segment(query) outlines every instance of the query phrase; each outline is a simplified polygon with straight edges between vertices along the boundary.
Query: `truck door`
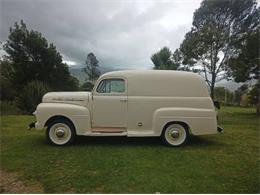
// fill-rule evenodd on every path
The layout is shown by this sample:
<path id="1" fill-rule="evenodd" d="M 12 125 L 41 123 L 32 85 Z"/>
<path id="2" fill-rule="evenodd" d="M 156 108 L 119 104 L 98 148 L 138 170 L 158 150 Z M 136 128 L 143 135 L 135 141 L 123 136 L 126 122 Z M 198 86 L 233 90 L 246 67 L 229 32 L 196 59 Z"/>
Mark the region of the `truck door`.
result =
<path id="1" fill-rule="evenodd" d="M 120 78 L 107 78 L 102 80 L 98 84 L 98 86 L 94 89 L 93 93 L 92 112 L 92 127 L 96 128 L 101 127 L 108 127 L 127 128 L 127 98 L 126 79 Z"/>

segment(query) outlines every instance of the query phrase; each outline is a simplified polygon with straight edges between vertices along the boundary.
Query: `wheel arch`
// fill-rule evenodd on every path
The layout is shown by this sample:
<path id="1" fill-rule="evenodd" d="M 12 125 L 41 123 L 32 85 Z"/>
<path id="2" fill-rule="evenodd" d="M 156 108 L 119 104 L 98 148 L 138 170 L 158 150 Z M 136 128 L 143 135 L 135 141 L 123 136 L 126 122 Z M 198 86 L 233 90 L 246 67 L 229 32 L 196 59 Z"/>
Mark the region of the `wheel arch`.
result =
<path id="1" fill-rule="evenodd" d="M 187 130 L 189 134 L 192 134 L 190 126 L 187 122 L 181 121 L 170 121 L 166 123 L 163 127 L 161 131 L 160 137 L 161 136 L 165 129 L 169 126 L 173 124 L 177 124 L 181 125 Z"/>
<path id="2" fill-rule="evenodd" d="M 61 115 L 55 115 L 51 117 L 45 122 L 44 127 L 48 127 L 53 121 L 58 120 L 65 120 L 69 122 L 73 125 L 74 129 L 76 129 L 74 124 L 72 120 L 65 116 Z"/>

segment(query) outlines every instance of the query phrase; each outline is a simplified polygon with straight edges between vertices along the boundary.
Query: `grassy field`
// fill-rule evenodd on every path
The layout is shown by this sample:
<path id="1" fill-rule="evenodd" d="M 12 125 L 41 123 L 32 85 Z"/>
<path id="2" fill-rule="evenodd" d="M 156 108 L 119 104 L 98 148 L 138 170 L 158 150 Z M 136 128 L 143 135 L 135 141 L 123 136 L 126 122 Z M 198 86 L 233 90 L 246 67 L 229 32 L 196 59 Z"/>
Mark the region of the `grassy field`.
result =
<path id="1" fill-rule="evenodd" d="M 163 146 L 158 138 L 92 137 L 80 137 L 73 146 L 63 147 L 48 146 L 45 141 L 44 131 L 26 130 L 27 124 L 33 120 L 33 116 L 2 116 L 1 133 L 1 169 L 7 172 L 16 173 L 19 180 L 23 181 L 28 186 L 37 183 L 41 185 L 45 193 L 64 193 L 68 192 L 89 193 L 187 193 L 260 193 L 259 146 L 260 142 L 259 118 L 255 116 L 253 108 L 221 108 L 220 114 L 220 123 L 225 129 L 224 134 L 213 135 L 209 136 L 192 137 L 190 141 L 185 147 L 175 148 Z"/>

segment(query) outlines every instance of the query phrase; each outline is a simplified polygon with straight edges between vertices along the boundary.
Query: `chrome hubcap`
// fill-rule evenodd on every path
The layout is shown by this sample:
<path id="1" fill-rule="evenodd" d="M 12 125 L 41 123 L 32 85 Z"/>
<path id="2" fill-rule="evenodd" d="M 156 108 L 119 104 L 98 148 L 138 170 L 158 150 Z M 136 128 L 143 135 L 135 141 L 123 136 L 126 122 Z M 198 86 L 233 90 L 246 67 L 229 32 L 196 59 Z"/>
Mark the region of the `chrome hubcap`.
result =
<path id="1" fill-rule="evenodd" d="M 177 138 L 180 136 L 179 131 L 175 130 L 174 129 L 171 133 L 172 138 L 176 139 Z"/>
<path id="2" fill-rule="evenodd" d="M 56 131 L 56 135 L 58 138 L 62 138 L 65 134 L 65 131 L 62 129 L 57 129 Z"/>
<path id="3" fill-rule="evenodd" d="M 166 129 L 165 134 L 165 138 L 167 142 L 171 145 L 176 146 L 181 145 L 185 140 L 187 136 L 185 129 L 181 125 L 177 124 L 173 124 L 171 125 Z"/>

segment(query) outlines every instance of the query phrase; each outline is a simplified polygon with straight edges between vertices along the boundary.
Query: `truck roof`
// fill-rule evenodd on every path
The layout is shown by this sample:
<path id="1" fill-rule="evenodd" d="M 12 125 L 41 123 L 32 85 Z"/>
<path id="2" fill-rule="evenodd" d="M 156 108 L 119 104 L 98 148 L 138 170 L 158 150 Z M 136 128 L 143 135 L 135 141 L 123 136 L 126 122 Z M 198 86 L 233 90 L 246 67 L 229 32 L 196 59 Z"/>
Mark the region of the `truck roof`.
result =
<path id="1" fill-rule="evenodd" d="M 122 76 L 127 78 L 130 77 L 136 76 L 140 77 L 145 76 L 150 76 L 148 77 L 155 75 L 166 76 L 173 77 L 171 76 L 176 76 L 193 77 L 200 77 L 199 75 L 191 72 L 184 71 L 166 70 L 121 70 L 117 71 L 114 71 L 108 72 L 102 75 L 105 76 Z"/>
<path id="2" fill-rule="evenodd" d="M 102 78 L 107 77 L 123 77 L 127 79 L 128 87 L 128 95 L 151 96 L 160 96 L 195 97 L 209 97 L 208 89 L 206 85 L 205 80 L 199 75 L 195 73 L 185 71 L 163 70 L 124 70 L 122 71 L 115 71 L 106 73 L 102 75 Z"/>

